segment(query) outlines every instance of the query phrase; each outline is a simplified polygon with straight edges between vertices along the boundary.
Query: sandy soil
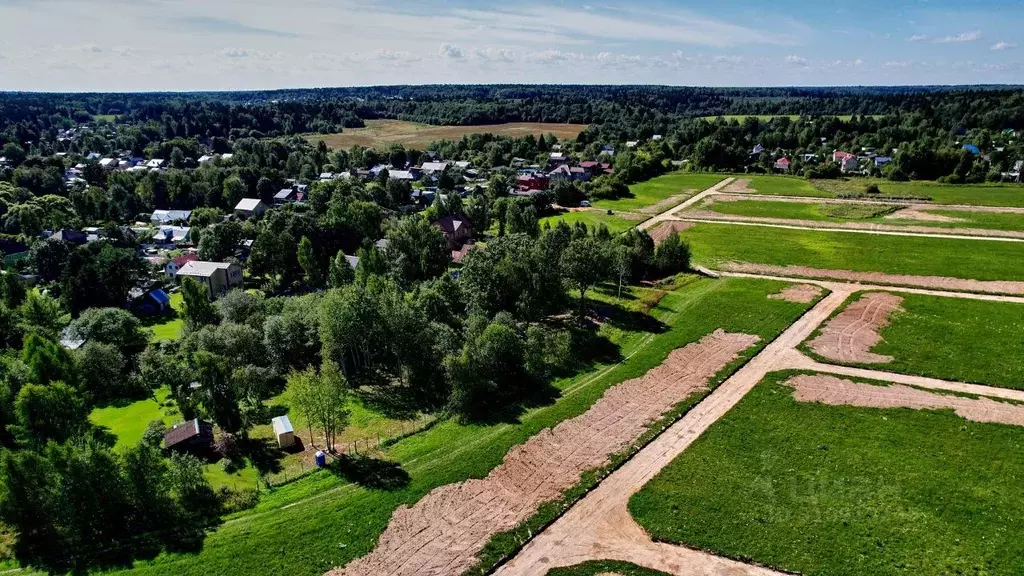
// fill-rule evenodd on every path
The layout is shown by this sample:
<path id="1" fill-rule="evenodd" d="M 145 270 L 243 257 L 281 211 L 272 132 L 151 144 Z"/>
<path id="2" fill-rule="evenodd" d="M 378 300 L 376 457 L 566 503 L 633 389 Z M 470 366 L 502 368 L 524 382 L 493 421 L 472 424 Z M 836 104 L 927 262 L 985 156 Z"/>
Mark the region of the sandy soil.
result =
<path id="1" fill-rule="evenodd" d="M 819 335 L 809 343 L 810 348 L 820 356 L 833 361 L 843 363 L 887 363 L 892 361 L 892 357 L 871 353 L 870 349 L 882 341 L 879 331 L 889 324 L 890 314 L 901 309 L 902 297 L 884 292 L 867 293 L 848 306 L 826 324 Z"/>
<path id="2" fill-rule="evenodd" d="M 902 219 L 924 221 L 948 223 L 953 222 L 961 222 L 965 219 L 950 217 L 920 210 L 913 207 L 909 207 L 885 216 L 884 219 Z"/>
<path id="3" fill-rule="evenodd" d="M 822 290 L 820 287 L 807 284 L 795 284 L 785 288 L 777 294 L 768 295 L 768 299 L 782 300 L 790 302 L 805 303 L 810 303 L 821 294 Z"/>
<path id="4" fill-rule="evenodd" d="M 782 266 L 732 262 L 728 262 L 719 266 L 723 271 L 740 272 L 778 276 L 821 278 L 836 280 L 866 283 L 904 285 L 940 290 L 1017 295 L 1024 294 L 1024 282 L 1016 281 L 984 281 L 931 276 L 897 275 L 874 272 L 860 272 L 837 270 L 818 269 L 802 266 Z"/>
<path id="5" fill-rule="evenodd" d="M 653 205 L 642 208 L 638 212 L 649 215 L 652 214 L 658 214 L 673 208 L 694 195 L 698 191 L 694 189 L 688 189 L 679 194 L 671 196 Z"/>
<path id="6" fill-rule="evenodd" d="M 733 182 L 722 189 L 723 192 L 730 193 L 751 194 L 757 191 L 750 187 L 751 179 L 738 179 Z"/>
<path id="7" fill-rule="evenodd" d="M 720 330 L 697 342 L 673 351 L 664 363 L 639 378 L 627 381 L 612 388 L 585 413 L 541 432 L 508 452 L 503 462 L 485 478 L 436 488 L 412 507 L 398 508 L 372 553 L 329 575 L 458 575 L 473 565 L 477 554 L 494 534 L 512 529 L 535 513 L 541 504 L 555 499 L 579 481 L 582 473 L 607 464 L 609 456 L 624 449 L 637 439 L 650 424 L 691 394 L 706 389 L 708 380 L 741 353 L 759 340 L 756 336 L 726 333 Z"/>
<path id="8" fill-rule="evenodd" d="M 798 375 L 785 382 L 794 389 L 793 397 L 800 402 L 814 402 L 832 405 L 847 405 L 861 407 L 886 408 L 900 407 L 918 410 L 935 410 L 952 409 L 959 417 L 978 422 L 999 423 L 1024 426 L 1024 406 L 994 400 L 985 397 L 977 398 L 940 394 L 898 384 L 883 386 L 859 383 L 826 375 Z"/>
<path id="9" fill-rule="evenodd" d="M 891 225 L 863 222 L 836 222 L 734 215 L 702 210 L 696 210 L 679 216 L 689 219 L 746 223 L 753 223 L 789 226 L 817 230 L 855 230 L 869 232 L 880 232 L 904 235 L 934 235 L 991 238 L 1007 238 L 1024 239 L 1024 231 L 1001 230 L 978 228 L 948 228 L 931 226 Z M 944 218 L 937 215 L 930 215 L 939 218 Z M 948 220 L 931 220 L 935 221 L 950 221 Z"/>
<path id="10" fill-rule="evenodd" d="M 664 223 L 651 231 L 650 234 L 656 245 L 659 245 L 663 242 L 670 236 L 675 233 L 687 230 L 696 224 L 679 221 L 665 221 Z"/>

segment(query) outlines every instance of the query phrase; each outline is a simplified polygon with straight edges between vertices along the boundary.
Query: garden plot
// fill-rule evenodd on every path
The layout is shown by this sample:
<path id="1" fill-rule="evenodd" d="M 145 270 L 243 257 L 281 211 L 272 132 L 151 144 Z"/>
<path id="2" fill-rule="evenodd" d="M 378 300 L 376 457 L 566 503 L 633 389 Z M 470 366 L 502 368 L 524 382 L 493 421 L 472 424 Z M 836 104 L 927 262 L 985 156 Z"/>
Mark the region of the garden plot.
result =
<path id="1" fill-rule="evenodd" d="M 648 426 L 692 394 L 706 390 L 710 379 L 761 339 L 756 336 L 719 331 L 672 352 L 664 363 L 642 377 L 627 381 L 612 388 L 587 412 L 541 432 L 508 453 L 502 463 L 483 479 L 444 486 L 433 491 L 413 506 L 398 508 L 372 553 L 333 573 L 339 576 L 461 573 L 473 565 L 477 554 L 493 535 L 512 529 L 535 513 L 543 503 L 553 500 L 577 483 L 584 472 L 607 464 L 609 457 L 637 440 Z"/>
<path id="2" fill-rule="evenodd" d="M 1024 573 L 1024 526 L 1017 520 L 1024 512 L 1024 462 L 1017 456 L 1024 437 L 1024 406 L 974 396 L 937 394 L 910 387 L 789 372 L 771 374 L 630 500 L 630 512 L 657 542 L 669 542 L 758 565 L 809 576 L 872 576 L 971 574 L 1006 576 Z"/>

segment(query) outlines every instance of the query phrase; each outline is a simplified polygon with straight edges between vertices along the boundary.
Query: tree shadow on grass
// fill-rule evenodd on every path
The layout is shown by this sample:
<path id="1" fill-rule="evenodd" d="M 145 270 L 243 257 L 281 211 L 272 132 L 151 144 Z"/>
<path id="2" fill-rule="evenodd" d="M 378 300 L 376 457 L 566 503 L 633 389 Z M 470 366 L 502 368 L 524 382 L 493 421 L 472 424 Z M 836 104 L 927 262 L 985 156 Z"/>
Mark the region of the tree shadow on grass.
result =
<path id="1" fill-rule="evenodd" d="M 411 482 L 411 476 L 397 463 L 376 459 L 369 456 L 356 454 L 341 454 L 329 464 L 328 469 L 347 480 L 366 488 L 391 491 L 406 487 Z"/>
<path id="2" fill-rule="evenodd" d="M 247 438 L 241 445 L 242 451 L 252 465 L 261 475 L 276 474 L 282 471 L 281 461 L 285 454 L 280 450 L 272 439 L 264 438 Z"/>

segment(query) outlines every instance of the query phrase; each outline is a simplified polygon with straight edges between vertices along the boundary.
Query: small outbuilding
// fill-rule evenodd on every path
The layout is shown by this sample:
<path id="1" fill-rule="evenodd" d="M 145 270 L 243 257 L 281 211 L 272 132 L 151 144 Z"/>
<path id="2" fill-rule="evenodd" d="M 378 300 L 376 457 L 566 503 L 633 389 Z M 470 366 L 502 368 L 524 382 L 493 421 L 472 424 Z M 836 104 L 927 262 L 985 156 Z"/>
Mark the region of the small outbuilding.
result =
<path id="1" fill-rule="evenodd" d="M 287 415 L 284 415 L 273 418 L 272 423 L 274 432 L 279 448 L 287 448 L 291 447 L 295 444 L 295 440 L 293 427 Z"/>
<path id="2" fill-rule="evenodd" d="M 213 441 L 213 425 L 197 419 L 180 424 L 164 433 L 164 450 L 188 453 L 195 455 L 204 455 L 212 449 Z"/>

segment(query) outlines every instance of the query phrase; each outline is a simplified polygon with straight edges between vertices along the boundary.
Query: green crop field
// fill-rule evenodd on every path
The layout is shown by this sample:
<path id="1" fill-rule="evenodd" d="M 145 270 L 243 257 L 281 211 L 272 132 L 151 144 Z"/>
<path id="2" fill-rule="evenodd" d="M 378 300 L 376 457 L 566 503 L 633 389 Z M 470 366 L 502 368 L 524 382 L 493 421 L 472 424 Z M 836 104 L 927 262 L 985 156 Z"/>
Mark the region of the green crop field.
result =
<path id="1" fill-rule="evenodd" d="M 583 211 L 563 212 L 541 218 L 540 223 L 541 227 L 549 223 L 552 227 L 562 220 L 571 226 L 578 222 L 582 222 L 590 228 L 597 228 L 600 224 L 604 224 L 612 234 L 617 234 L 632 228 L 644 220 L 640 219 L 629 219 L 614 214 L 610 216 L 601 210 L 589 210 Z"/>
<path id="2" fill-rule="evenodd" d="M 687 195 L 670 204 L 659 206 L 655 213 L 667 210 L 682 202 L 688 197 L 709 188 L 722 181 L 725 177 L 720 175 L 700 173 L 672 172 L 629 187 L 634 197 L 614 200 L 600 200 L 594 202 L 594 206 L 604 209 L 611 209 L 617 211 L 634 211 L 655 206 L 664 201 L 674 196 Z"/>
<path id="3" fill-rule="evenodd" d="M 903 311 L 891 314 L 891 323 L 879 332 L 884 340 L 870 350 L 875 353 L 893 357 L 890 363 L 863 365 L 870 368 L 950 380 L 1018 389 L 1024 389 L 1024 363 L 1015 360 L 1024 357 L 1024 304 L 952 298 L 912 294 L 901 294 Z M 859 299 L 864 293 L 853 294 L 846 305 Z M 803 350 L 814 357 L 814 352 L 805 346 Z"/>
<path id="4" fill-rule="evenodd" d="M 653 333 L 645 323 L 608 321 L 624 361 L 617 364 L 597 365 L 574 377 L 555 382 L 562 395 L 554 404 L 529 410 L 516 423 L 461 425 L 453 421 L 444 421 L 426 431 L 396 443 L 383 456 L 401 465 L 411 477 L 408 486 L 392 490 L 371 490 L 348 483 L 324 470 L 265 494 L 256 508 L 233 516 L 207 538 L 198 554 L 164 554 L 153 560 L 136 562 L 132 574 L 219 575 L 296 574 L 313 576 L 369 552 L 397 505 L 414 503 L 436 486 L 484 476 L 502 460 L 506 451 L 545 428 L 582 413 L 612 385 L 640 375 L 663 361 L 671 350 L 697 340 L 717 328 L 760 335 L 763 339 L 757 350 L 777 335 L 805 311 L 809 305 L 766 299 L 786 285 L 777 281 L 734 279 L 713 280 L 700 279 L 663 296 L 651 314 L 667 328 Z M 631 289 L 626 299 L 643 301 L 650 289 Z"/>
<path id="5" fill-rule="evenodd" d="M 726 262 L 744 262 L 774 265 L 799 265 L 825 269 L 950 277 L 983 280 L 1024 280 L 1024 268 L 1017 263 L 1024 262 L 1024 243 L 999 241 L 890 236 L 815 230 L 796 230 L 755 226 L 701 223 L 681 233 L 691 245 L 695 262 L 713 266 Z"/>
<path id="6" fill-rule="evenodd" d="M 619 576 L 669 576 L 667 573 L 638 566 L 627 562 L 615 561 L 590 561 L 578 565 L 553 569 L 547 572 L 547 576 L 605 576 L 613 574 Z"/>
<path id="7" fill-rule="evenodd" d="M 654 538 L 811 576 L 967 575 L 1009 576 L 1024 573 L 1024 525 L 1017 520 L 1024 514 L 1024 461 L 1018 456 L 1024 437 L 1022 427 L 966 421 L 950 411 L 922 411 L 831 406 L 795 402 L 782 374 L 772 374 L 630 500 L 630 511 Z"/>

